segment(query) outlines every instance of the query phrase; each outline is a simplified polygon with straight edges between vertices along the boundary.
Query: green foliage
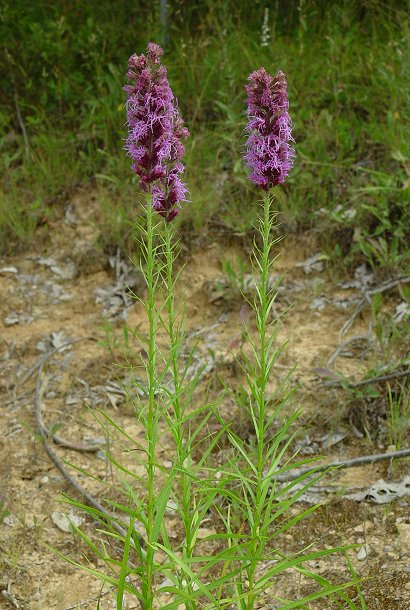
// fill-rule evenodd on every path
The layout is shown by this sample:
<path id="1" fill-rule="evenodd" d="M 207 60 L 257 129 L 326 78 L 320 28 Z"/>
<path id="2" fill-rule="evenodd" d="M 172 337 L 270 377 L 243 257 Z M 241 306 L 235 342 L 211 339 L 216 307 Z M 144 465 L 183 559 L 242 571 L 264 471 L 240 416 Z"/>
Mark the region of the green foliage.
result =
<path id="1" fill-rule="evenodd" d="M 390 444 L 392 444 L 396 446 L 399 451 L 402 447 L 402 442 L 406 435 L 410 427 L 410 391 L 408 387 L 403 386 L 398 394 L 392 391 L 392 389 L 389 384 L 388 389 L 388 431 Z"/>
<path id="2" fill-rule="evenodd" d="M 407 373 L 410 355 L 408 338 L 410 333 L 410 316 L 408 312 L 409 289 L 405 283 L 399 289 L 400 296 L 404 299 L 394 312 L 391 297 L 384 296 L 381 292 L 373 294 L 369 300 L 371 319 L 368 338 L 367 352 L 364 359 L 367 363 L 367 371 L 361 382 L 353 382 L 338 372 L 340 386 L 343 390 L 340 401 L 349 415 L 349 419 L 372 441 L 379 439 L 401 448 L 403 439 L 407 440 L 410 421 L 409 384 Z M 377 426 L 373 423 L 377 417 Z"/>
<path id="3" fill-rule="evenodd" d="M 141 244 L 143 273 L 147 290 L 146 298 L 138 298 L 145 311 L 147 327 L 145 332 L 129 329 L 126 340 L 131 336 L 142 346 L 140 366 L 130 365 L 133 378 L 128 393 L 142 434 L 116 423 L 107 412 L 95 411 L 96 416 L 111 442 L 106 454 L 116 477 L 105 481 L 109 492 L 115 491 L 115 500 L 104 499 L 116 512 L 111 515 L 68 498 L 70 504 L 83 509 L 104 527 L 100 530 L 116 542 L 112 546 L 92 539 L 79 529 L 74 529 L 96 557 L 106 565 L 103 572 L 66 557 L 67 561 L 117 588 L 117 610 L 125 609 L 124 594 L 130 595 L 147 610 L 158 607 L 171 610 L 227 609 L 252 610 L 259 606 L 261 596 L 273 587 L 277 576 L 291 572 L 305 576 L 315 588 L 307 595 L 298 590 L 293 600 L 281 598 L 279 590 L 272 593 L 287 610 L 311 607 L 311 602 L 324 598 L 332 601 L 339 608 L 359 609 L 345 592 L 352 582 L 333 583 L 305 567 L 313 561 L 346 551 L 346 547 L 315 550 L 310 547 L 281 551 L 281 536 L 309 517 L 317 507 L 295 510 L 297 501 L 322 475 L 314 477 L 314 469 L 281 486 L 277 478 L 282 474 L 307 462 L 289 464 L 289 448 L 293 437 L 292 428 L 299 413 L 291 415 L 275 430 L 278 415 L 288 401 L 287 377 L 272 394 L 268 387 L 272 369 L 281 350 L 275 343 L 277 323 L 270 320 L 275 294 L 269 283 L 274 242 L 271 235 L 274 223 L 267 194 L 257 230 L 260 246 L 255 243 L 253 276 L 256 292 L 252 305 L 256 334 L 245 328 L 250 357 L 242 352 L 245 391 L 237 406 L 245 410 L 253 430 L 254 442 L 250 443 L 234 433 L 231 417 L 225 422 L 220 407 L 225 393 L 209 404 L 209 390 L 203 395 L 200 386 L 205 366 L 195 367 L 196 342 L 189 348 L 185 326 L 185 301 L 177 302 L 175 288 L 179 275 L 175 270 L 179 246 L 175 239 L 175 225 L 165 224 L 147 204 L 147 226 L 139 228 L 144 237 Z M 218 451 L 224 439 L 229 443 L 228 457 Z M 214 527 L 206 529 L 212 514 Z M 359 582 L 354 574 L 354 585 L 360 590 Z M 212 432 L 211 422 L 220 424 Z M 225 389 L 235 398 L 235 390 Z M 223 459 L 213 459 L 216 451 Z M 142 380 L 136 374 L 142 370 Z"/>
<path id="4" fill-rule="evenodd" d="M 122 150 L 125 118 L 123 86 L 127 57 L 133 52 L 141 52 L 149 39 L 160 40 L 166 33 L 169 40 L 165 58 L 169 76 L 192 136 L 187 143 L 186 165 L 192 203 L 186 207 L 184 218 L 197 229 L 216 219 L 240 234 L 250 231 L 255 218 L 253 187 L 247 180 L 241 158 L 245 122 L 243 85 L 249 73 L 262 65 L 274 73 L 280 66 L 287 74 L 297 153 L 296 165 L 279 203 L 283 223 L 319 228 L 331 255 L 342 260 L 364 257 L 371 265 L 392 268 L 408 264 L 410 152 L 407 126 L 410 120 L 410 70 L 408 60 L 410 34 L 405 1 L 385 4 L 370 0 L 328 3 L 317 0 L 276 2 L 267 13 L 270 36 L 267 46 L 261 46 L 261 31 L 265 8 L 262 2 L 169 2 L 168 33 L 160 32 L 159 3 L 97 1 L 48 4 L 45 0 L 4 2 L 0 14 L 2 112 L 0 116 L 0 148 L 4 178 L 3 195 L 12 212 L 0 214 L 0 231 L 23 240 L 50 207 L 70 189 L 93 180 L 109 182 L 119 216 L 126 219 L 133 215 L 132 176 Z M 124 241 L 128 228 L 109 220 L 104 227 L 104 240 L 113 242 Z M 33 201 L 40 202 L 34 213 Z"/>

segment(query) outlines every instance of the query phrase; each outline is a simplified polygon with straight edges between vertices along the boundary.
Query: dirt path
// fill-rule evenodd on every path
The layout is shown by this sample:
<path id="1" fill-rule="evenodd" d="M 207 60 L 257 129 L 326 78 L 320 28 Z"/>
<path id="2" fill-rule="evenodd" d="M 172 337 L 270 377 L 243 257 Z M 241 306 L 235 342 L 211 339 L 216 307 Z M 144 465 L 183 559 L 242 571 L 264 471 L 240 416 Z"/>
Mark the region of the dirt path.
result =
<path id="1" fill-rule="evenodd" d="M 141 277 L 117 257 L 109 261 L 94 248 L 96 233 L 92 220 L 97 201 L 91 202 L 83 195 L 74 199 L 62 223 L 54 228 L 48 250 L 32 250 L 22 255 L 0 260 L 0 384 L 2 400 L 0 447 L 0 498 L 5 516 L 0 527 L 0 608 L 52 609 L 95 608 L 102 585 L 55 556 L 44 543 L 83 563 L 88 552 L 77 538 L 55 524 L 61 516 L 60 492 L 73 493 L 45 452 L 35 424 L 33 406 L 38 364 L 46 353 L 70 340 L 85 339 L 58 351 L 45 368 L 43 410 L 47 425 L 62 425 L 58 432 L 76 442 L 92 443 L 101 440 L 102 433 L 86 406 L 104 408 L 139 435 L 138 428 L 118 384 L 118 370 L 113 363 L 122 361 L 124 348 L 131 358 L 140 348 L 133 339 L 125 346 L 122 326 L 124 318 L 132 328 L 144 323 L 140 305 L 123 295 L 126 284 L 142 294 Z M 328 360 L 339 343 L 339 330 L 352 312 L 365 284 L 372 281 L 366 270 L 359 270 L 349 286 L 331 278 L 309 238 L 298 238 L 296 249 L 291 237 L 282 243 L 275 271 L 282 278 L 277 301 L 277 314 L 288 310 L 278 334 L 278 342 L 290 341 L 274 372 L 279 378 L 298 365 L 292 381 L 302 387 L 295 400 L 305 407 L 296 448 L 304 455 L 325 455 L 330 460 L 383 451 L 388 446 L 384 405 L 369 399 L 367 411 L 359 398 L 325 386 L 320 378 L 327 374 Z M 410 609 L 410 524 L 408 495 L 383 505 L 346 499 L 335 493 L 322 495 L 318 498 L 327 502 L 307 523 L 296 530 L 287 544 L 316 542 L 323 545 L 354 542 L 361 545 L 352 555 L 359 576 L 374 576 L 364 587 L 368 610 Z M 194 251 L 182 273 L 180 285 L 185 286 L 188 331 L 201 335 L 199 356 L 207 366 L 208 380 L 216 369 L 235 381 L 235 356 L 241 345 L 241 323 L 248 313 L 239 289 L 253 291 L 247 273 L 227 273 L 222 271 L 228 259 L 234 268 L 239 258 L 245 259 L 238 245 L 218 242 Z M 383 463 L 338 472 L 328 484 L 351 492 L 364 489 L 381 478 L 399 481 L 410 473 L 406 459 L 393 464 Z M 369 344 L 359 339 L 342 352 L 335 363 L 338 370 L 351 379 L 361 379 L 369 367 Z M 103 479 L 111 476 L 101 456 L 58 448 L 58 455 Z M 346 336 L 365 335 L 368 331 L 369 311 L 365 308 Z M 314 569 L 329 576 L 347 568 L 322 561 Z M 362 424 L 380 428 L 373 445 L 364 437 Z M 114 598 L 105 587 L 100 604 L 101 610 L 115 607 Z M 78 478 L 97 497 L 102 494 L 98 482 Z M 282 583 L 282 592 L 292 591 L 299 583 Z M 92 533 L 94 524 L 86 522 L 83 526 Z M 267 596 L 264 607 L 271 607 Z M 392 296 L 392 308 L 398 305 Z"/>

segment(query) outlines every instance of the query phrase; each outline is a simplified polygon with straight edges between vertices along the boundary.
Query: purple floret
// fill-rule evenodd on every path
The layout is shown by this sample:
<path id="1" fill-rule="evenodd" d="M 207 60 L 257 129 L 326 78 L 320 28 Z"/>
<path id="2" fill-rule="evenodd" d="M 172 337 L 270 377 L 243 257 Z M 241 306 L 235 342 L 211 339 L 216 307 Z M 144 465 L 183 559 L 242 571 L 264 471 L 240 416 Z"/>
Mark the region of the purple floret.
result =
<path id="1" fill-rule="evenodd" d="M 288 113 L 289 104 L 287 97 L 286 79 L 285 74 L 280 70 L 274 79 L 263 67 L 248 76 L 249 84 L 244 87 L 248 95 L 247 102 L 247 110 L 248 120 L 247 131 L 249 135 L 246 144 L 246 150 L 245 159 L 251 170 L 249 177 L 255 184 L 265 190 L 284 182 L 293 165 L 294 149 L 289 142 L 293 142 L 291 120 Z"/>
<path id="2" fill-rule="evenodd" d="M 176 99 L 168 83 L 166 68 L 160 62 L 163 51 L 159 45 L 148 43 L 146 54 L 131 56 L 128 63 L 127 79 L 132 83 L 123 87 L 127 94 L 127 117 L 128 135 L 125 148 L 133 161 L 132 168 L 139 177 L 141 189 L 152 194 L 152 206 L 158 213 L 169 221 L 177 216 L 180 203 L 186 200 L 187 188 L 178 175 L 184 172 L 184 166 L 181 162 L 185 149 L 181 140 L 190 136 L 179 113 Z"/>

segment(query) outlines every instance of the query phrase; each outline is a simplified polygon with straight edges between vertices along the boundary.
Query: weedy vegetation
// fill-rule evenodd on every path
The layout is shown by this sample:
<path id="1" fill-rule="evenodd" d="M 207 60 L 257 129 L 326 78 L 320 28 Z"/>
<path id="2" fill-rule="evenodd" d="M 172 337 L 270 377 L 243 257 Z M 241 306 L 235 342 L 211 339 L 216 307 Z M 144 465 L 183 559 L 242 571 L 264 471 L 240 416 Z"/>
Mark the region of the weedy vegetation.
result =
<path id="1" fill-rule="evenodd" d="M 283 229 L 313 228 L 334 265 L 345 267 L 360 259 L 377 268 L 394 269 L 408 265 L 410 155 L 408 133 L 410 117 L 410 88 L 408 2 L 384 4 L 375 0 L 328 3 L 318 1 L 274 3 L 266 12 L 260 3 L 223 2 L 192 3 L 174 2 L 168 9 L 166 33 L 161 25 L 158 3 L 75 3 L 70 10 L 38 0 L 23 8 L 20 2 L 4 2 L 0 12 L 2 109 L 0 116 L 0 144 L 3 181 L 0 196 L 0 232 L 3 251 L 31 238 L 36 228 L 59 216 L 62 204 L 77 187 L 97 187 L 103 201 L 101 220 L 103 246 L 109 248 L 120 243 L 126 250 L 130 228 L 137 204 L 127 161 L 120 152 L 123 145 L 124 96 L 121 89 L 125 58 L 152 39 L 162 40 L 166 34 L 169 78 L 192 136 L 186 147 L 187 181 L 190 185 L 191 201 L 182 221 L 199 231 L 219 221 L 235 234 L 250 233 L 255 219 L 251 190 L 238 152 L 242 147 L 244 96 L 241 84 L 255 67 L 263 65 L 273 73 L 279 66 L 292 76 L 289 93 L 299 162 L 277 201 Z"/>
<path id="2" fill-rule="evenodd" d="M 276 295 L 271 282 L 276 229 L 272 205 L 277 208 L 281 225 L 296 245 L 299 230 L 311 230 L 329 267 L 342 273 L 362 263 L 383 281 L 394 276 L 404 306 L 393 318 L 381 291 L 363 292 L 363 306 L 370 307 L 371 325 L 366 341 L 368 373 L 362 385 L 334 378 L 347 403 L 363 406 L 361 433 L 373 440 L 370 401 L 384 401 L 384 427 L 377 427 L 398 450 L 406 437 L 410 412 L 408 385 L 377 385 L 390 364 L 400 376 L 409 359 L 404 337 L 408 324 L 397 326 L 408 297 L 410 161 L 408 131 L 410 104 L 409 28 L 405 3 L 383 4 L 375 0 L 340 2 L 277 2 L 266 8 L 261 2 L 174 2 L 160 18 L 160 3 L 94 2 L 50 5 L 41 0 L 24 5 L 6 1 L 0 11 L 2 109 L 0 113 L 0 145 L 3 181 L 0 192 L 0 235 L 3 254 L 25 246 L 41 233 L 44 240 L 76 191 L 86 188 L 98 193 L 100 246 L 108 251 L 118 247 L 134 257 L 143 274 L 146 296 L 136 297 L 145 314 L 145 326 L 124 329 L 121 341 L 107 322 L 104 340 L 112 355 L 125 343 L 124 360 L 128 360 L 132 381 L 125 389 L 143 436 L 122 427 L 107 411 L 95 409 L 94 414 L 110 442 L 104 456 L 116 477 L 106 481 L 105 510 L 66 496 L 66 502 L 84 511 L 101 526 L 97 537 L 72 524 L 98 565 L 67 560 L 117 589 L 117 610 L 126 609 L 126 596 L 134 598 L 143 609 L 164 608 L 254 610 L 266 594 L 282 609 L 311 608 L 325 598 L 333 608 L 366 609 L 365 598 L 345 545 L 317 548 L 312 541 L 287 550 L 282 537 L 310 518 L 318 507 L 299 508 L 296 503 L 324 473 L 312 470 L 287 481 L 287 471 L 311 463 L 292 454 L 298 410 L 290 415 L 287 408 L 293 393 L 288 374 L 273 391 L 269 379 L 284 347 L 277 342 L 278 321 L 273 313 Z M 179 251 L 194 235 L 210 233 L 216 224 L 231 236 L 244 238 L 252 251 L 251 274 L 241 260 L 222 264 L 230 296 L 245 303 L 251 313 L 242 330 L 240 355 L 235 359 L 242 381 L 233 387 L 221 377 L 218 397 L 201 387 L 203 369 L 194 367 L 197 344 L 187 340 L 184 299 L 178 299 Z M 345 556 L 351 580 L 332 582 L 309 567 L 314 561 L 334 555 Z M 161 48 L 150 44 L 146 55 L 130 57 L 126 104 L 122 89 L 126 58 L 153 39 L 165 42 L 168 73 L 160 66 Z M 280 576 L 293 572 L 308 586 L 289 597 L 271 589 Z M 226 399 L 247 422 L 249 433 L 244 439 L 221 407 Z M 129 160 L 123 155 L 125 110 L 129 132 L 125 147 L 134 163 L 135 176 L 130 177 Z M 248 80 L 248 141 L 244 146 L 245 113 L 243 84 Z M 298 161 L 288 177 L 294 158 L 287 95 L 290 101 Z M 262 201 L 255 202 L 255 185 L 264 191 Z M 9 516 L 0 505 L 0 521 Z M 137 364 L 132 342 L 139 345 Z M 167 79 L 180 102 L 177 106 Z M 288 93 L 284 72 L 290 76 Z"/>

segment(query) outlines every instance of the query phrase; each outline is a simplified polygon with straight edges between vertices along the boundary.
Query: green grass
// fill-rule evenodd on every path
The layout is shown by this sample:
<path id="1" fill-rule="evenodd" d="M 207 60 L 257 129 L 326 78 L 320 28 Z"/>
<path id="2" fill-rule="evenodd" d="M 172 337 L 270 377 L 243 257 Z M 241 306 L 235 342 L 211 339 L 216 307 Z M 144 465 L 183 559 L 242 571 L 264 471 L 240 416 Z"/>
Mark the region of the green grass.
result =
<path id="1" fill-rule="evenodd" d="M 243 86 L 249 73 L 263 65 L 272 73 L 281 67 L 287 74 L 297 156 L 295 167 L 278 203 L 285 230 L 296 225 L 318 231 L 326 253 L 343 265 L 364 257 L 372 266 L 393 269 L 408 265 L 406 254 L 409 244 L 410 147 L 408 133 L 410 102 L 409 31 L 405 1 L 385 5 L 375 0 L 328 3 L 318 1 L 278 3 L 269 15 L 271 34 L 269 47 L 261 47 L 260 36 L 264 8 L 257 4 L 212 1 L 174 4 L 169 19 L 169 45 L 165 58 L 170 80 L 191 133 L 186 152 L 187 179 L 191 195 L 182 218 L 197 231 L 216 219 L 236 233 L 247 233 L 255 220 L 255 192 L 241 161 L 246 123 Z M 0 231 L 3 247 L 32 235 L 47 216 L 54 213 L 55 205 L 81 184 L 105 190 L 104 243 L 124 243 L 127 238 L 128 224 L 134 215 L 137 187 L 133 186 L 129 162 L 122 151 L 125 119 L 123 85 L 127 58 L 133 52 L 142 52 L 148 39 L 161 39 L 157 7 L 144 3 L 107 3 L 58 3 L 52 8 L 38 0 L 21 12 L 20 1 L 6 4 L 0 15 L 0 31 L 5 49 L 2 84 L 6 101 L 0 115 L 0 145 L 3 180 L 0 203 Z"/>

